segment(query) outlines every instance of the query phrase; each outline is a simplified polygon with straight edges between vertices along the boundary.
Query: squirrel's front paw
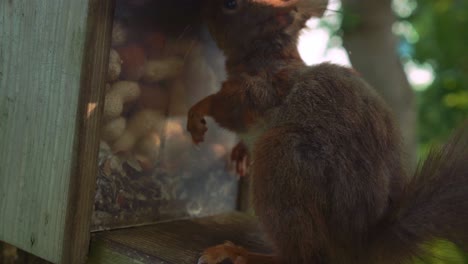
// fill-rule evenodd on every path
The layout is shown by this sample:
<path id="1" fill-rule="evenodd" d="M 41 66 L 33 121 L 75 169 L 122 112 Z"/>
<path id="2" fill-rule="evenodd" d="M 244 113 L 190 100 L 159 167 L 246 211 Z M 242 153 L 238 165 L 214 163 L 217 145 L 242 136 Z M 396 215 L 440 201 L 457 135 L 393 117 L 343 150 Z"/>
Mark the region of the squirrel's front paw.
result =
<path id="1" fill-rule="evenodd" d="M 200 142 L 204 141 L 204 135 L 207 130 L 206 121 L 204 117 L 196 112 L 192 110 L 190 110 L 188 114 L 187 129 L 191 134 L 193 142 L 196 144 L 200 143 Z"/>
<path id="2" fill-rule="evenodd" d="M 224 244 L 212 247 L 205 250 L 202 255 L 198 260 L 198 264 L 247 264 L 247 252 L 244 248 L 237 246 L 230 242 L 225 242 Z"/>

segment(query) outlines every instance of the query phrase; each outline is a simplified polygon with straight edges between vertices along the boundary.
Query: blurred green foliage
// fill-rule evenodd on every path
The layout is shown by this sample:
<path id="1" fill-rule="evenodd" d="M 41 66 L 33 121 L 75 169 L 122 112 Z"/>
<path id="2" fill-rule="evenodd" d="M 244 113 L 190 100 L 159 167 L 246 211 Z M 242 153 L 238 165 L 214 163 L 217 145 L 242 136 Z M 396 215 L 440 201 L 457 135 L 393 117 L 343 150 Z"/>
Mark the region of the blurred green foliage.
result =
<path id="1" fill-rule="evenodd" d="M 393 7 L 398 19 L 393 31 L 402 39 L 398 48 L 403 63 L 410 63 L 431 68 L 434 76 L 433 83 L 420 87 L 414 87 L 417 99 L 418 125 L 419 157 L 423 159 L 428 153 L 431 146 L 443 144 L 456 127 L 461 125 L 463 121 L 468 120 L 468 0 L 393 0 Z M 468 264 L 468 253 L 460 250 L 454 245 L 445 241 L 438 241 L 427 246 L 431 254 L 423 259 L 416 259 L 413 264 Z M 341 27 L 337 28 L 324 23 L 336 37 L 340 35 L 342 31 L 350 30 L 359 25 L 360 17 L 343 9 L 340 11 L 342 20 Z"/>
<path id="2" fill-rule="evenodd" d="M 462 264 L 466 263 L 466 257 L 463 252 L 462 252 L 453 244 L 449 242 L 445 241 L 438 241 L 426 246 L 431 254 L 422 258 L 414 260 L 413 264 Z"/>
<path id="3" fill-rule="evenodd" d="M 398 49 L 403 63 L 412 63 L 431 68 L 434 75 L 434 80 L 428 87 L 414 87 L 417 96 L 419 156 L 424 159 L 431 145 L 438 145 L 446 141 L 451 132 L 464 121 L 468 119 L 468 0 L 393 0 L 393 7 L 399 21 L 394 25 L 394 31 L 401 39 Z M 340 36 L 343 31 L 351 31 L 360 24 L 360 19 L 359 15 L 342 8 L 338 15 L 342 18 L 341 26 L 337 28 L 333 25 L 323 23 L 336 36 Z"/>
<path id="4" fill-rule="evenodd" d="M 402 35 L 402 46 L 411 48 L 401 49 L 403 61 L 412 61 L 418 64 L 429 64 L 433 70 L 434 80 L 429 86 L 422 89 L 416 89 L 418 112 L 418 135 L 420 147 L 418 156 L 425 158 L 431 145 L 438 145 L 444 142 L 455 128 L 468 118 L 468 0 L 410 0 L 405 2 L 410 6 L 416 7 L 408 15 L 399 17 L 401 23 L 410 23 L 410 30 Z M 414 264 L 459 264 L 468 263 L 468 256 L 452 244 L 440 240 L 430 246 L 432 255 L 422 260 L 416 260 Z"/>
<path id="5" fill-rule="evenodd" d="M 419 64 L 429 63 L 432 67 L 435 79 L 427 88 L 417 91 L 417 97 L 419 116 L 418 122 L 420 150 L 420 154 L 424 157 L 430 145 L 443 143 L 454 129 L 464 120 L 468 118 L 468 0 L 414 0 L 405 2 L 416 7 L 408 17 L 399 17 L 403 21 L 409 22 L 412 26 L 414 31 L 411 38 L 407 36 L 402 39 L 412 45 L 412 53 L 408 58 Z"/>

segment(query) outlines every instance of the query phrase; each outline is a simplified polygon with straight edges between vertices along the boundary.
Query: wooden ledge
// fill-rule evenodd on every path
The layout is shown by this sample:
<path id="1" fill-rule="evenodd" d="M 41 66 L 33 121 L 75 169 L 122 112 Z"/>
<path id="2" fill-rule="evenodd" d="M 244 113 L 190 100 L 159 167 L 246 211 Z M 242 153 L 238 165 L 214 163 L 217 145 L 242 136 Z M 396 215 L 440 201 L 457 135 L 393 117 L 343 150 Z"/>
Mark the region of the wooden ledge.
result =
<path id="1" fill-rule="evenodd" d="M 136 263 L 167 264 L 195 264 L 200 254 L 205 248 L 219 244 L 229 240 L 250 250 L 261 253 L 270 253 L 269 247 L 264 244 L 263 234 L 259 229 L 254 217 L 238 212 L 190 220 L 182 220 L 146 226 L 110 231 L 100 232 L 93 235 L 88 263 L 93 264 L 113 264 Z"/>

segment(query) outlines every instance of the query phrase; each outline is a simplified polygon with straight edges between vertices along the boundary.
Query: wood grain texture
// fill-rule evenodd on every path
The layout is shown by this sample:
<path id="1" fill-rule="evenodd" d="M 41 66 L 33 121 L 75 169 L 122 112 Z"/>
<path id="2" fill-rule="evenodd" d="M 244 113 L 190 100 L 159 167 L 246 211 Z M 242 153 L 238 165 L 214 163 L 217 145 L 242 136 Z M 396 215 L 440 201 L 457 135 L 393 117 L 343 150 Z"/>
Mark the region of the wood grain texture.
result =
<path id="1" fill-rule="evenodd" d="M 146 262 L 133 258 L 136 256 L 129 254 L 125 254 L 121 253 L 117 250 L 116 250 L 107 243 L 103 241 L 95 241 L 92 245 L 89 256 L 87 264 L 130 264 L 128 263 L 137 264 L 143 264 Z"/>
<path id="2" fill-rule="evenodd" d="M 259 229 L 254 218 L 243 213 L 230 213 L 218 216 L 191 220 L 183 220 L 149 226 L 102 232 L 95 235 L 92 240 L 91 249 L 92 255 L 89 264 L 99 264 L 122 263 L 121 258 L 130 259 L 139 263 L 166 264 L 191 264 L 195 263 L 203 250 L 208 247 L 220 244 L 227 240 L 231 241 L 255 252 L 266 253 L 270 252 L 263 239 L 263 234 Z M 111 258 L 115 262 L 108 262 Z"/>
<path id="3" fill-rule="evenodd" d="M 92 164 L 82 167 L 80 163 L 86 162 L 85 155 L 90 155 L 89 161 L 93 158 L 94 142 L 91 135 L 96 117 L 85 120 L 83 114 L 88 102 L 99 101 L 100 79 L 91 74 L 93 67 L 100 74 L 104 56 L 97 57 L 95 61 L 90 59 L 91 54 L 87 49 L 91 47 L 90 27 L 106 28 L 96 18 L 96 10 L 105 6 L 109 1 L 97 1 L 52 0 L 48 1 L 6 0 L 0 2 L 0 239 L 52 262 L 73 263 L 68 261 L 72 255 L 80 261 L 86 245 L 89 224 L 88 219 L 92 204 L 79 204 L 88 202 L 95 175 L 90 174 Z M 93 47 L 97 49 L 105 48 L 104 37 Z M 83 147 L 84 140 L 90 140 L 90 147 Z M 98 63 L 95 65 L 85 65 L 85 63 Z"/>
<path id="4" fill-rule="evenodd" d="M 70 182 L 64 245 L 61 263 L 77 264 L 84 263 L 89 249 L 92 212 L 98 171 L 98 154 L 100 138 L 101 119 L 103 108 L 106 82 L 115 0 L 90 0 L 89 4 L 84 58 L 82 66 L 81 85 L 78 118 L 78 127 L 75 141 L 77 153 L 77 157 Z"/>

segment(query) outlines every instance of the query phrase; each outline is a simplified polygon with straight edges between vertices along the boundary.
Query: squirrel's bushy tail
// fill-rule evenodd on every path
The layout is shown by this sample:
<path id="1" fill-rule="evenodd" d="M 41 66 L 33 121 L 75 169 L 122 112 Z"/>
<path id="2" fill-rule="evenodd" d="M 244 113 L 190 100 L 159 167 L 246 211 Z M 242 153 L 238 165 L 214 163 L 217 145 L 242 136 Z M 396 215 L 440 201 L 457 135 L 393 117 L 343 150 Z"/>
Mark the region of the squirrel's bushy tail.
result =
<path id="1" fill-rule="evenodd" d="M 382 225 L 378 228 L 373 245 L 373 263 L 403 263 L 413 257 L 421 257 L 428 253 L 424 251 L 424 245 L 438 239 L 448 240 L 468 250 L 468 122 L 462 126 L 443 147 L 432 149 L 426 160 L 418 169 L 406 187 L 401 201 Z"/>

